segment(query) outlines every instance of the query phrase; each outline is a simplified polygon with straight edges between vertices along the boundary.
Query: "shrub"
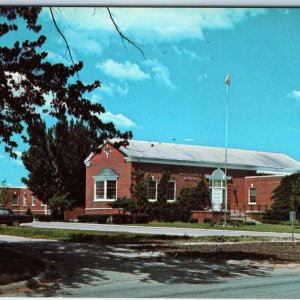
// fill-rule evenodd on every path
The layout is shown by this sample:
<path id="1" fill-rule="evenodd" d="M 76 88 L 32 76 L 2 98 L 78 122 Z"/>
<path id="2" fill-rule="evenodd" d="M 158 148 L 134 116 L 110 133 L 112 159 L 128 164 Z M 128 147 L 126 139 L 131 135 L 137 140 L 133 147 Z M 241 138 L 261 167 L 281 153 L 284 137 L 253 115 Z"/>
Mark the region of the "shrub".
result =
<path id="1" fill-rule="evenodd" d="M 135 215 L 134 218 L 134 223 L 137 224 L 145 224 L 149 223 L 149 215 L 147 214 L 137 214 L 139 215 Z"/>
<path id="2" fill-rule="evenodd" d="M 53 220 L 51 215 L 37 214 L 33 216 L 36 218 L 34 219 L 37 219 L 39 221 L 43 221 L 48 222 Z"/>
<path id="3" fill-rule="evenodd" d="M 244 221 L 242 220 L 229 220 L 228 223 L 228 225 L 230 225 L 234 227 L 239 227 L 243 225 Z"/>
<path id="4" fill-rule="evenodd" d="M 133 215 L 121 214 L 116 214 L 112 215 L 112 223 L 117 224 L 132 224 L 133 222 Z"/>
<path id="5" fill-rule="evenodd" d="M 127 212 L 131 212 L 132 214 L 136 213 L 137 207 L 136 201 L 130 198 L 124 197 L 120 198 L 116 198 L 118 199 L 110 204 L 111 207 L 119 210 L 119 214 L 120 213 L 122 212 L 124 214 Z"/>
<path id="6" fill-rule="evenodd" d="M 210 226 L 214 226 L 215 224 L 214 220 L 210 218 L 204 218 L 203 222 L 206 224 L 209 224 Z"/>
<path id="7" fill-rule="evenodd" d="M 80 214 L 82 215 L 78 215 L 78 221 L 84 223 L 91 223 L 106 224 L 107 222 L 107 221 L 111 215 L 107 214 Z"/>
<path id="8" fill-rule="evenodd" d="M 254 221 L 247 221 L 243 223 L 243 225 L 247 226 L 251 225 L 250 226 L 256 225 L 256 222 Z"/>
<path id="9" fill-rule="evenodd" d="M 190 218 L 189 222 L 192 223 L 198 223 L 198 219 L 194 218 Z"/>
<path id="10" fill-rule="evenodd" d="M 32 217 L 33 214 L 30 208 L 28 207 L 25 213 L 27 215 L 31 215 Z"/>

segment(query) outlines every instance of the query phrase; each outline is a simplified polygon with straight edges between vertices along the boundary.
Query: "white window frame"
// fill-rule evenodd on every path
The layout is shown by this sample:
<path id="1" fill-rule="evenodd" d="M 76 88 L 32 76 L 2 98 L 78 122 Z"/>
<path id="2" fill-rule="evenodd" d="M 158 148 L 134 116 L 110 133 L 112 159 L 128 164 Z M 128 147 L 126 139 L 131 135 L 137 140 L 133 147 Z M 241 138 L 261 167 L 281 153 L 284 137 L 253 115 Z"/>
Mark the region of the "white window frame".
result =
<path id="1" fill-rule="evenodd" d="M 36 196 L 32 195 L 31 200 L 31 206 L 34 207 L 36 206 Z M 34 198 L 34 202 L 33 200 Z"/>
<path id="2" fill-rule="evenodd" d="M 174 199 L 167 199 L 167 202 L 175 202 L 176 200 L 176 180 L 169 180 L 168 183 L 170 182 L 174 182 Z"/>
<path id="3" fill-rule="evenodd" d="M 108 202 L 112 202 L 116 200 L 117 199 L 118 191 L 118 184 L 117 177 L 115 176 L 111 176 L 103 178 L 103 176 L 95 176 L 94 179 L 94 202 L 104 202 L 102 201 Z M 107 199 L 107 181 L 115 181 L 116 183 L 116 198 L 114 199 Z M 102 181 L 104 182 L 104 198 L 101 198 L 97 199 L 96 196 L 96 182 L 99 182 Z"/>
<path id="4" fill-rule="evenodd" d="M 148 181 L 149 184 L 149 181 L 155 181 L 156 184 L 155 189 L 155 199 L 152 199 L 148 198 L 149 203 L 150 202 L 154 202 L 157 201 L 157 190 L 158 184 L 157 180 L 152 179 Z M 149 186 L 147 184 L 147 198 L 148 196 L 148 190 Z"/>
<path id="5" fill-rule="evenodd" d="M 28 201 L 27 194 L 23 194 L 23 204 L 22 202 L 23 207 L 29 206 L 28 205 Z M 26 202 L 25 200 L 26 198 Z"/>
<path id="6" fill-rule="evenodd" d="M 251 187 L 249 187 L 248 190 L 248 204 L 251 205 L 256 205 L 257 201 L 257 188 L 253 186 Z M 250 202 L 250 198 L 251 194 L 250 193 L 251 189 L 254 189 L 255 191 L 255 202 Z"/>
<path id="7" fill-rule="evenodd" d="M 12 206 L 15 207 L 19 206 L 20 205 L 20 201 L 19 196 L 18 194 L 13 194 L 12 197 Z M 16 196 L 18 200 L 18 204 L 14 204 L 13 201 L 13 197 L 15 197 Z"/>

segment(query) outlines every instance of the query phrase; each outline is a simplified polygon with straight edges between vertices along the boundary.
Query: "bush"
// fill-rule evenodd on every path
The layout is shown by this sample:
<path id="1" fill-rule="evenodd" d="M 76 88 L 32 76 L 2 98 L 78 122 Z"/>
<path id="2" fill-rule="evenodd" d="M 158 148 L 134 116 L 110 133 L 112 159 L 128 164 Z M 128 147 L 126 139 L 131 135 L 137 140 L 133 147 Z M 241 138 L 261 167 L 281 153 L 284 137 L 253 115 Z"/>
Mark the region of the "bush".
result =
<path id="1" fill-rule="evenodd" d="M 78 215 L 78 221 L 84 223 L 91 223 L 106 224 L 111 215 L 107 214 L 80 214 L 82 215 Z"/>
<path id="2" fill-rule="evenodd" d="M 25 213 L 27 215 L 28 215 L 32 216 L 33 214 L 30 208 L 28 207 Z"/>
<path id="3" fill-rule="evenodd" d="M 189 222 L 192 223 L 198 223 L 198 219 L 194 218 L 190 218 Z"/>
<path id="4" fill-rule="evenodd" d="M 118 199 L 110 204 L 111 207 L 119 210 L 119 214 L 120 213 L 122 212 L 124 214 L 127 212 L 131 212 L 133 215 L 137 210 L 137 206 L 136 201 L 130 198 L 124 197 L 120 198 L 116 198 Z"/>
<path id="5" fill-rule="evenodd" d="M 112 223 L 117 224 L 133 224 L 133 215 L 121 214 L 115 214 L 113 215 L 112 216 Z"/>
<path id="6" fill-rule="evenodd" d="M 242 220 L 229 220 L 228 223 L 228 225 L 230 225 L 234 227 L 239 227 L 243 225 L 244 221 Z"/>
<path id="7" fill-rule="evenodd" d="M 242 224 L 246 226 L 251 226 L 256 225 L 256 222 L 254 221 L 247 221 Z"/>
<path id="8" fill-rule="evenodd" d="M 137 224 L 145 224 L 149 223 L 149 215 L 147 214 L 137 214 L 139 215 L 135 215 L 134 218 L 134 223 Z"/>
<path id="9" fill-rule="evenodd" d="M 203 223 L 208 224 L 211 226 L 214 226 L 215 224 L 214 220 L 210 218 L 204 218 Z"/>
<path id="10" fill-rule="evenodd" d="M 39 221 L 42 221 L 49 222 L 53 220 L 51 215 L 37 214 L 33 216 L 35 217 L 34 218 Z"/>

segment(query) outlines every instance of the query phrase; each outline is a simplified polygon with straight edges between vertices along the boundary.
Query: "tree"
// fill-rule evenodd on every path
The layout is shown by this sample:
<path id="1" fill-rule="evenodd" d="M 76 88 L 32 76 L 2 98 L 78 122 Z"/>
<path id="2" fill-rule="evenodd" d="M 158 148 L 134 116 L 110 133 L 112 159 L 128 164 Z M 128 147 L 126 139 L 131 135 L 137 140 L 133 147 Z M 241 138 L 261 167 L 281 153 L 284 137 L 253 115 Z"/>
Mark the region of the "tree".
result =
<path id="1" fill-rule="evenodd" d="M 105 112 L 104 108 L 99 104 L 92 104 L 86 95 L 101 86 L 98 80 L 90 84 L 85 85 L 82 81 L 74 79 L 74 75 L 79 73 L 83 66 L 83 62 L 75 63 L 68 67 L 61 63 L 53 64 L 46 60 L 48 53 L 42 50 L 47 37 L 38 34 L 42 27 L 36 23 L 42 7 L 0 7 L 0 13 L 2 23 L 0 23 L 0 37 L 11 34 L 18 31 L 20 22 L 15 21 L 22 19 L 26 24 L 28 31 L 34 34 L 33 40 L 26 40 L 20 43 L 17 39 L 11 47 L 2 45 L 0 49 L 0 141 L 5 144 L 5 150 L 9 152 L 11 156 L 17 157 L 13 150 L 19 145 L 14 139 L 14 135 L 21 135 L 24 142 L 28 141 L 25 129 L 34 127 L 39 121 L 40 113 L 44 112 L 59 120 L 70 116 L 82 121 L 97 137 L 93 146 L 94 151 L 98 151 L 98 145 L 108 138 L 118 137 L 122 140 L 115 146 L 127 144 L 126 140 L 132 137 L 131 132 L 122 133 L 116 129 L 112 123 L 104 124 L 101 120 L 101 114 Z M 46 98 L 50 101 L 50 106 L 46 105 Z"/>
<path id="2" fill-rule="evenodd" d="M 136 201 L 138 213 L 144 212 L 145 209 L 148 201 L 147 188 L 148 190 L 148 179 L 149 178 L 145 177 L 145 172 L 138 168 L 137 170 L 132 172 L 131 175 L 131 185 L 130 187 L 131 197 Z"/>
<path id="3" fill-rule="evenodd" d="M 296 173 L 291 175 L 283 177 L 279 185 L 274 189 L 272 197 L 273 203 L 271 208 L 269 212 L 269 218 L 276 220 L 289 220 L 289 211 L 294 210 L 299 217 L 300 211 L 300 173 Z"/>
<path id="4" fill-rule="evenodd" d="M 171 179 L 171 171 L 169 170 L 164 170 L 164 171 L 160 180 L 158 184 L 157 201 L 158 204 L 163 204 L 167 203 L 168 194 L 169 182 Z"/>
<path id="5" fill-rule="evenodd" d="M 56 193 L 49 201 L 49 207 L 51 211 L 51 214 L 54 220 L 64 220 L 64 211 L 68 209 L 70 206 L 70 204 L 68 200 L 68 194 L 62 195 L 60 193 Z"/>
<path id="6" fill-rule="evenodd" d="M 9 187 L 8 188 L 6 180 L 4 180 L 1 182 L 0 191 L 0 207 L 5 207 L 5 205 L 9 202 L 10 198 Z"/>
<path id="7" fill-rule="evenodd" d="M 209 189 L 205 180 L 205 178 L 201 177 L 197 185 L 195 186 L 188 187 L 184 187 L 181 189 L 179 194 L 177 198 L 177 202 L 179 206 L 180 215 L 181 217 L 181 221 L 185 221 L 186 222 L 190 218 L 190 214 L 192 210 L 204 210 L 207 206 L 209 203 Z"/>
<path id="8" fill-rule="evenodd" d="M 45 204 L 50 204 L 50 199 L 65 198 L 68 202 L 68 209 L 72 209 L 76 207 L 84 207 L 85 201 L 85 166 L 83 162 L 90 152 L 94 142 L 95 137 L 90 135 L 89 129 L 80 122 L 62 120 L 47 131 L 45 122 L 41 120 L 36 123 L 36 128 L 30 127 L 28 130 L 30 148 L 22 154 L 22 160 L 29 173 L 27 178 L 22 179 L 23 183 L 27 185 L 34 194 Z"/>

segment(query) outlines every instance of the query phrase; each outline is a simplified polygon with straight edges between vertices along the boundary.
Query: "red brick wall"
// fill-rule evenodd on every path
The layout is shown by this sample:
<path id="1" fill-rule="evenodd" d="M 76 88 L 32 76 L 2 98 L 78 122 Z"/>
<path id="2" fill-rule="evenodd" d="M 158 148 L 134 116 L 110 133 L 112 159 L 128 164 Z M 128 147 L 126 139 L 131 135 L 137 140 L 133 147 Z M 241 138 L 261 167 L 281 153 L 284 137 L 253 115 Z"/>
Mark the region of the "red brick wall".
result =
<path id="1" fill-rule="evenodd" d="M 104 168 L 111 168 L 120 175 L 117 184 L 117 197 L 130 197 L 131 172 L 140 167 L 147 175 L 153 176 L 158 183 L 165 169 L 170 169 L 172 176 L 176 182 L 176 196 L 178 196 L 182 187 L 196 185 L 201 175 L 211 175 L 216 168 L 194 167 L 156 164 L 148 163 L 126 163 L 124 154 L 110 146 L 111 152 L 108 159 L 104 152 L 96 155 L 91 159 L 91 165 L 86 168 L 86 213 L 115 213 L 116 211 L 109 210 L 109 202 L 94 202 L 94 180 L 93 176 L 100 172 Z M 248 208 L 248 189 L 253 183 L 257 188 L 257 205 L 271 207 L 271 194 L 273 189 L 279 184 L 281 177 L 257 176 L 255 171 L 237 170 L 228 169 L 227 175 L 233 177 L 228 182 L 228 209 L 233 210 L 242 210 Z"/>
<path id="2" fill-rule="evenodd" d="M 6 207 L 12 209 L 15 213 L 20 214 L 25 214 L 26 211 L 28 207 L 30 208 L 34 215 L 35 214 L 44 214 L 45 212 L 45 208 L 42 204 L 40 200 L 36 198 L 36 205 L 32 207 L 32 193 L 28 188 L 24 188 L 10 187 L 9 190 L 10 197 L 10 201 L 6 204 Z M 18 195 L 19 200 L 19 204 L 17 205 L 12 205 L 12 196 L 14 195 Z M 23 198 L 24 194 L 27 195 L 27 205 L 23 205 Z"/>
<path id="3" fill-rule="evenodd" d="M 256 188 L 256 205 L 251 205 L 255 207 L 255 210 L 258 210 L 258 205 L 265 206 L 267 206 L 267 208 L 270 208 L 272 204 L 272 200 L 271 199 L 273 190 L 279 185 L 281 180 L 283 176 L 257 176 L 253 177 L 246 177 L 245 180 L 245 189 L 244 191 L 245 195 L 246 200 L 247 198 L 247 203 L 248 205 L 249 190 L 250 186 Z"/>
<path id="4" fill-rule="evenodd" d="M 154 176 L 154 179 L 158 181 L 160 180 L 162 173 L 165 169 L 171 169 L 171 177 L 175 178 L 176 184 L 176 195 L 178 195 L 182 187 L 196 185 L 201 175 L 203 176 L 207 175 L 211 175 L 216 168 L 193 167 L 185 166 L 178 166 L 168 165 L 152 164 L 140 163 L 139 165 L 142 170 L 144 170 L 147 175 Z M 245 188 L 245 182 L 244 178 L 247 176 L 255 175 L 255 171 L 233 170 L 228 170 L 227 175 L 232 177 L 232 180 L 228 181 L 228 202 L 231 208 L 235 205 L 242 205 L 246 203 L 247 199 L 244 192 Z M 138 168 L 138 163 L 133 164 L 133 168 Z M 236 193 L 233 192 L 236 190 Z M 207 182 L 209 181 L 207 178 Z"/>
<path id="5" fill-rule="evenodd" d="M 120 175 L 117 181 L 117 197 L 121 197 L 125 196 L 130 197 L 130 190 L 129 190 L 131 182 L 131 163 L 125 163 L 124 154 L 119 151 L 111 146 L 110 148 L 111 150 L 110 154 L 107 158 L 104 151 L 96 155 L 92 158 L 90 162 L 90 166 L 86 166 L 86 213 L 92 214 L 97 213 L 113 213 L 117 212 L 110 209 L 109 202 L 94 202 L 94 180 L 93 176 L 99 173 L 102 169 L 107 168 L 111 168 Z"/>
<path id="6" fill-rule="evenodd" d="M 193 211 L 191 217 L 198 220 L 198 223 L 204 223 L 204 220 L 207 219 L 211 220 L 216 223 L 217 223 L 225 219 L 224 217 L 224 213 L 222 212 L 197 211 Z M 229 211 L 226 215 L 226 220 L 230 220 L 231 216 Z"/>

